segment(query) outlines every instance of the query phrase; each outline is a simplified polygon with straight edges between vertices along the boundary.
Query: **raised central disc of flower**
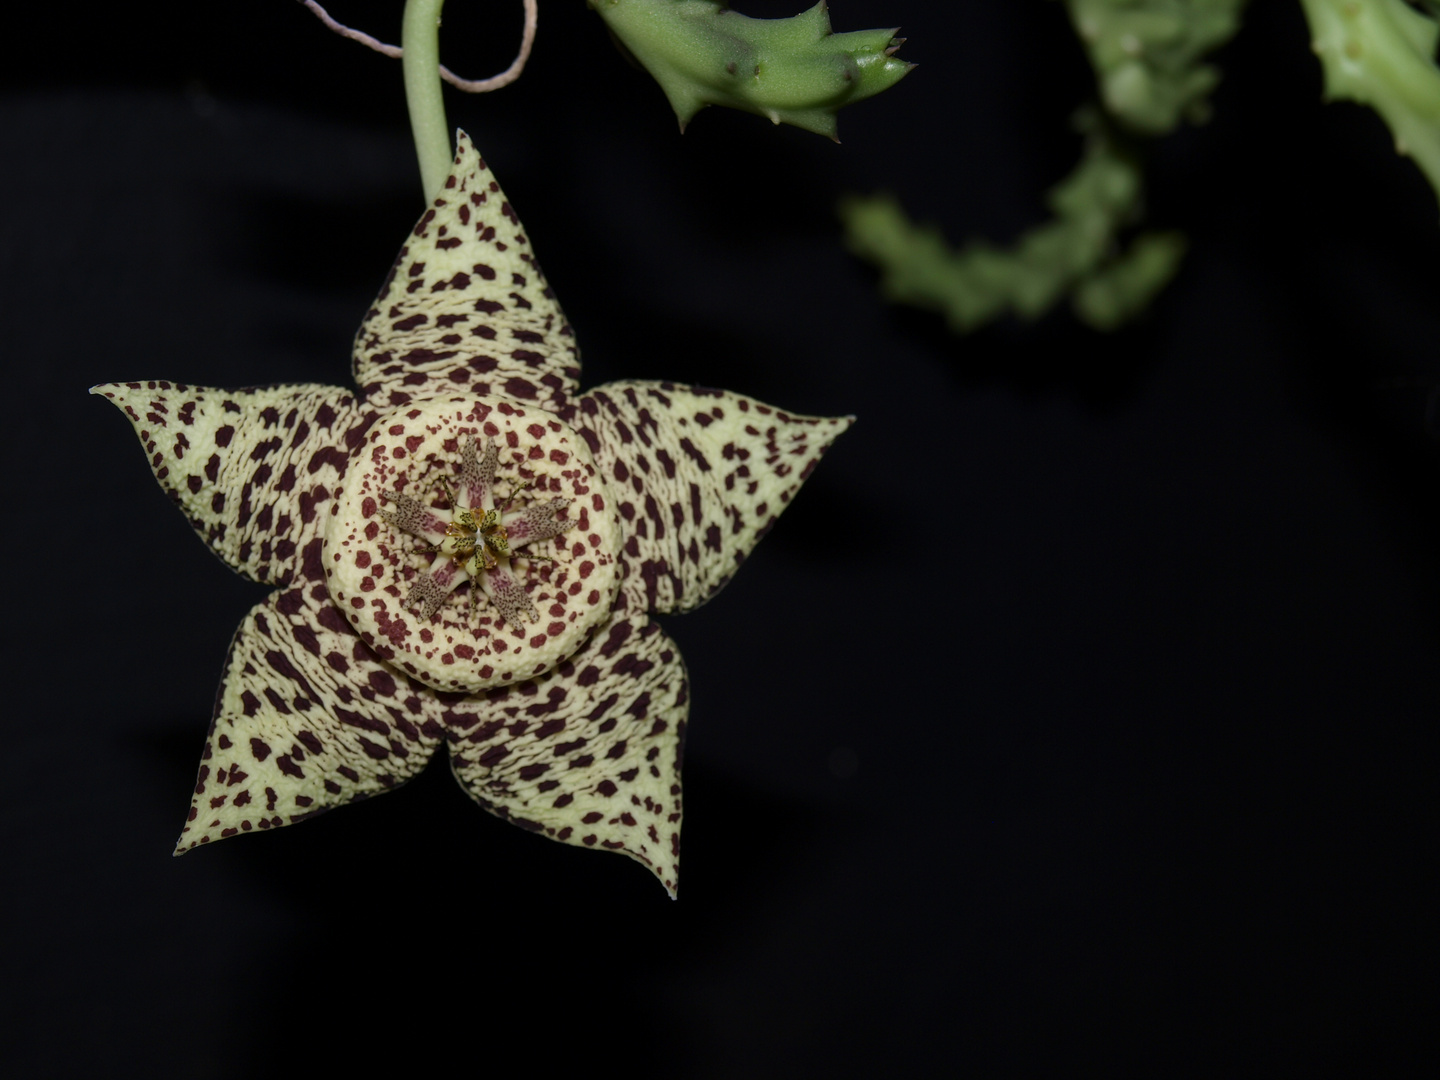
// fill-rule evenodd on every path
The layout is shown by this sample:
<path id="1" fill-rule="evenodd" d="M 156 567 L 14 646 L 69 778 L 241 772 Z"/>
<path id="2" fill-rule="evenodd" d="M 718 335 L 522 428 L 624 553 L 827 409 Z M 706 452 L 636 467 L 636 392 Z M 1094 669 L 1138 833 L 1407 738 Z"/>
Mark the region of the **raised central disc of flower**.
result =
<path id="1" fill-rule="evenodd" d="M 531 678 L 561 662 L 582 645 L 591 628 L 608 615 L 618 584 L 619 523 L 586 443 L 554 415 L 490 398 L 459 397 L 418 404 L 381 417 L 369 432 L 360 470 L 349 474 L 326 531 L 322 555 L 330 597 L 371 649 L 387 661 L 437 689 L 470 692 Z"/>

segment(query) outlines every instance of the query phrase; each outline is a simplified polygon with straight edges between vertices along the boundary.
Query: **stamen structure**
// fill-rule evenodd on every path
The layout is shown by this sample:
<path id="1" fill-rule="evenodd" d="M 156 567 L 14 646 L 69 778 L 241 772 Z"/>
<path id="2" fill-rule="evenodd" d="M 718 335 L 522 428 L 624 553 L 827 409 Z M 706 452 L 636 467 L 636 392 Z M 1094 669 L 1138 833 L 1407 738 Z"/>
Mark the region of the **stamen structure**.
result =
<path id="1" fill-rule="evenodd" d="M 532 502 L 519 512 L 509 512 L 514 500 L 530 483 L 519 481 L 503 503 L 497 505 L 493 490 L 499 450 L 487 437 L 483 454 L 478 451 L 473 435 L 464 444 L 458 492 L 446 477 L 437 478 L 449 503 L 451 519 L 447 522 L 412 496 L 391 490 L 382 494 L 396 509 L 379 512 L 381 517 L 394 527 L 429 543 L 420 551 L 436 553 L 431 566 L 411 586 L 404 605 L 430 621 L 448 597 L 468 577 L 470 583 L 472 612 L 479 609 L 479 595 L 482 591 L 507 623 L 519 629 L 522 614 L 534 624 L 541 616 L 521 583 L 514 578 L 509 563 L 517 556 L 553 563 L 553 558 L 522 552 L 526 545 L 557 536 L 570 528 L 572 523 L 558 517 L 571 501 L 565 497 Z"/>

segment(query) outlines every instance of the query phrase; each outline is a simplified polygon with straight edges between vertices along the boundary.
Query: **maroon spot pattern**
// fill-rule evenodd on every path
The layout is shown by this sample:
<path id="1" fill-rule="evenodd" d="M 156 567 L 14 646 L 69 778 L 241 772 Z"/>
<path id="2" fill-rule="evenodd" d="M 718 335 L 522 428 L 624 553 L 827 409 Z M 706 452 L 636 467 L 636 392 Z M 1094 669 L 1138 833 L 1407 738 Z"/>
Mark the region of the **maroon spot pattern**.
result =
<path id="1" fill-rule="evenodd" d="M 832 441 L 847 429 L 854 419 L 795 416 L 732 392 L 658 382 L 614 382 L 590 391 L 563 412 L 590 445 L 628 530 L 621 557 L 626 569 L 622 585 L 631 611 L 688 612 L 711 598 L 727 581 L 794 496 Z"/>
<path id="2" fill-rule="evenodd" d="M 634 619 L 619 618 L 594 632 L 585 646 L 551 675 L 489 693 L 485 719 L 451 743 L 453 773 L 481 806 L 515 824 L 565 842 L 620 851 L 650 867 L 672 894 L 676 892 L 682 811 L 680 776 L 689 689 L 678 649 L 657 625 L 642 616 Z"/>
<path id="3" fill-rule="evenodd" d="M 305 561 L 318 553 L 308 546 L 320 537 L 327 514 L 351 463 L 376 418 L 348 390 L 317 386 L 287 386 L 235 391 L 210 389 L 156 380 L 102 385 L 91 391 L 109 398 L 130 419 L 150 459 L 156 477 L 196 531 L 223 561 L 257 581 L 284 586 L 305 573 Z"/>
<path id="4" fill-rule="evenodd" d="M 722 586 L 848 421 L 795 417 L 738 395 L 660 383 L 615 382 L 578 398 L 578 351 L 514 213 L 468 140 L 462 134 L 454 170 L 395 263 L 355 342 L 354 371 L 361 393 L 310 384 L 224 392 L 157 381 L 97 386 L 131 420 L 157 477 L 202 537 L 226 563 L 258 580 L 283 586 L 246 615 L 231 647 L 178 853 L 221 838 L 279 827 L 402 784 L 445 742 L 459 781 L 484 808 L 523 828 L 574 845 L 621 852 L 647 865 L 674 895 L 678 879 L 682 755 L 689 689 L 679 651 L 645 612 L 693 609 Z M 355 610 L 398 595 L 396 562 L 374 547 L 384 541 L 383 491 L 399 489 L 397 473 L 462 452 L 460 441 L 427 458 L 424 432 L 409 427 L 425 403 L 446 399 L 472 402 L 467 431 L 501 439 L 516 475 L 537 478 L 535 497 L 565 498 L 568 527 L 554 540 L 562 562 L 538 575 L 553 588 L 509 650 L 561 632 L 574 605 L 588 605 L 603 618 L 573 652 L 506 684 L 470 694 L 437 692 L 385 656 L 402 629 L 419 642 L 439 642 L 444 610 L 427 626 L 404 626 L 387 615 L 367 643 L 350 624 Z M 359 572 L 357 595 L 332 596 L 323 559 L 328 524 L 355 494 L 362 519 L 343 564 Z M 613 570 L 593 521 L 619 521 L 621 588 L 607 613 Z M 358 492 L 361 456 L 388 453 L 384 489 Z M 512 524 L 541 538 L 551 527 L 538 502 L 522 504 Z M 564 477 L 567 470 L 589 490 L 539 490 L 541 474 Z M 472 636 L 445 653 L 472 664 L 481 653 Z M 480 399 L 509 418 L 478 417 Z M 578 442 L 554 443 L 564 421 Z"/>
<path id="5" fill-rule="evenodd" d="M 362 643 L 332 604 L 323 584 L 306 583 L 272 594 L 248 613 L 232 641 L 190 813 L 176 849 L 176 854 L 234 833 L 270 829 L 394 787 L 418 773 L 441 740 L 440 721 L 444 708 L 432 691 L 410 680 L 399 678 Z M 322 660 L 327 655 L 344 658 L 339 666 Z"/>
<path id="6" fill-rule="evenodd" d="M 469 398 L 447 394 L 393 411 L 373 427 L 325 535 L 322 559 L 329 590 L 367 644 L 383 659 L 441 692 L 471 692 L 536 676 L 566 658 L 607 614 L 618 584 L 618 551 L 623 541 L 614 515 L 594 509 L 600 471 L 579 436 L 551 413 L 495 398 Z M 462 506 L 500 509 L 517 488 L 521 498 L 503 518 L 512 533 L 514 556 L 479 574 L 477 590 L 470 589 L 471 576 L 451 554 L 420 549 L 444 540 L 443 523 L 453 518 L 452 494 Z M 558 466 L 546 455 L 532 461 L 530 449 L 561 449 L 568 464 Z M 392 450 L 417 438 L 414 452 L 397 461 Z M 558 501 L 564 527 L 540 512 Z M 586 588 L 577 589 L 582 561 L 591 564 Z M 384 518 L 383 506 L 405 507 L 407 498 L 414 506 Z M 434 520 L 434 529 L 407 523 L 419 516 Z M 384 524 L 372 537 L 367 527 L 378 519 Z M 531 548 L 532 537 L 541 538 L 539 552 Z"/>
<path id="7" fill-rule="evenodd" d="M 579 356 L 573 334 L 530 249 L 529 241 L 488 169 L 462 134 L 455 167 L 444 188 L 413 231 L 359 330 L 352 361 L 355 380 L 370 403 L 397 405 L 442 393 L 468 392 L 478 396 L 501 396 L 557 411 L 578 390 Z"/>

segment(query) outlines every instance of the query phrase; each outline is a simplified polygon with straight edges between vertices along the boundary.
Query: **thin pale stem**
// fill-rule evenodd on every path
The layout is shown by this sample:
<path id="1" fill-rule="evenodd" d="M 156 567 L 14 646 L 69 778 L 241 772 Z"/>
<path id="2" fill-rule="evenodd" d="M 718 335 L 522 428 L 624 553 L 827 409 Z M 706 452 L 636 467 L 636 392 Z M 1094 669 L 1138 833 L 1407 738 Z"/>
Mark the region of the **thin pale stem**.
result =
<path id="1" fill-rule="evenodd" d="M 446 117 L 439 68 L 438 31 L 443 0 L 407 0 L 402 23 L 402 61 L 409 115 L 427 203 L 438 195 L 451 167 L 452 150 Z"/>

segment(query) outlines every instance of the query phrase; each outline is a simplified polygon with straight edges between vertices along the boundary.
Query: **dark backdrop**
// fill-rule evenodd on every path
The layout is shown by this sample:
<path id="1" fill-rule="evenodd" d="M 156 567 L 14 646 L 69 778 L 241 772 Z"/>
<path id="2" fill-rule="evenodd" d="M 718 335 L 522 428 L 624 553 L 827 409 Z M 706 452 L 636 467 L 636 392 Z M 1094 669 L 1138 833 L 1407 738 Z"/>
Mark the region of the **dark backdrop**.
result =
<path id="1" fill-rule="evenodd" d="M 1007 240 L 1040 217 L 1041 196 L 1079 153 L 1065 120 L 1092 91 L 1060 4 L 1031 0 L 835 0 L 839 29 L 903 23 L 918 70 L 895 90 L 841 114 L 843 146 L 741 114 L 705 111 L 682 139 L 657 87 L 624 63 L 578 0 L 546 0 L 532 68 L 514 88 L 450 103 L 504 183 L 580 336 L 588 385 L 623 376 L 723 385 L 795 411 L 860 416 L 729 589 L 701 612 L 664 622 L 689 661 L 693 691 L 681 901 L 674 904 L 638 865 L 526 836 L 475 808 L 437 762 L 406 789 L 298 826 L 172 858 L 230 633 L 263 591 L 213 560 L 156 487 L 129 425 L 86 387 L 111 379 L 164 378 L 214 385 L 345 380 L 353 330 L 421 204 L 396 64 L 331 36 L 289 0 L 219 5 L 160 3 L 6 13 L 12 36 L 0 80 L 6 591 L 3 746 L 4 1036 L 7 1075 L 220 1078 L 401 1068 L 414 1075 L 620 1070 L 635 1077 L 1120 1076 L 1331 1077 L 1421 1074 L 1436 1062 L 1436 711 L 1440 664 L 1436 440 L 1426 411 L 1436 387 L 1440 226 L 1435 198 L 1376 118 L 1352 105 L 1325 106 L 1297 3 L 1262 3 L 1229 49 L 1213 122 L 1155 148 L 1150 215 L 1194 239 L 1181 276 L 1138 326 L 1100 337 L 1062 314 L 953 339 L 936 318 L 881 303 L 870 271 L 843 253 L 832 208 L 841 192 L 889 186 L 951 235 Z M 519 5 L 451 0 L 442 47 L 455 66 L 477 77 L 504 68 L 519 36 Z M 389 36 L 399 3 L 335 0 L 335 14 Z M 344 239 L 319 258 L 303 242 L 312 228 Z"/>

